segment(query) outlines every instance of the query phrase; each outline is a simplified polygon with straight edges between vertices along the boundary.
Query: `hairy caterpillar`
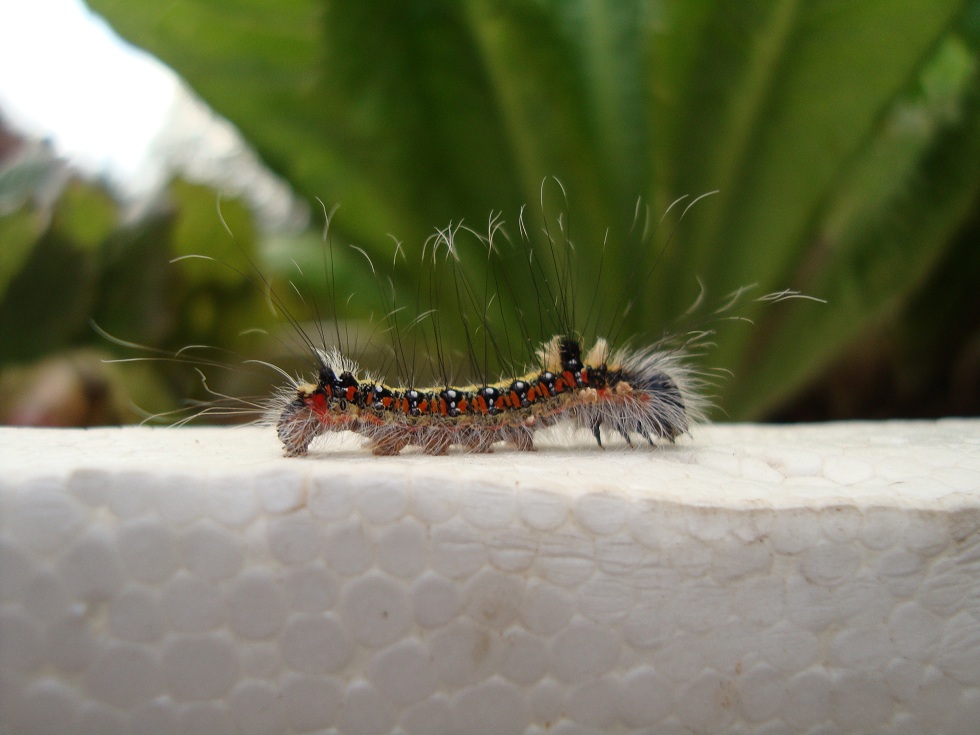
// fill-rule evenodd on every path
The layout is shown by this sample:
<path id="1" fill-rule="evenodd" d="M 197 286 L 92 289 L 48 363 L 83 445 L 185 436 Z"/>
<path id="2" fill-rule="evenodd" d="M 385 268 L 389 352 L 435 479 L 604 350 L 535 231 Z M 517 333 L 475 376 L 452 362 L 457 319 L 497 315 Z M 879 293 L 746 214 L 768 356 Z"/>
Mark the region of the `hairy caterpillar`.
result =
<path id="1" fill-rule="evenodd" d="M 529 359 L 502 358 L 505 370 L 494 380 L 486 367 L 478 380 L 460 384 L 446 365 L 436 308 L 426 310 L 411 324 L 432 323 L 440 381 L 426 385 L 411 376 L 396 386 L 361 370 L 342 344 L 339 326 L 335 344 L 328 345 L 321 327 L 319 345 L 306 333 L 256 267 L 252 267 L 269 290 L 270 299 L 283 313 L 317 364 L 310 380 L 298 378 L 266 362 L 288 381 L 258 405 L 221 395 L 222 402 L 199 411 L 195 416 L 229 411 L 228 403 L 264 410 L 263 422 L 274 425 L 286 456 L 305 456 L 315 438 L 337 432 L 351 432 L 367 439 L 366 445 L 375 455 L 395 455 L 411 445 L 430 455 L 445 455 L 452 446 L 479 453 L 491 452 L 496 444 L 510 444 L 520 451 L 533 451 L 536 432 L 558 425 L 588 430 L 601 448 L 604 434 L 621 436 L 630 447 L 637 436 L 651 445 L 658 439 L 672 442 L 704 418 L 706 373 L 693 365 L 713 331 L 700 328 L 677 335 L 668 335 L 645 347 L 610 346 L 615 337 L 577 329 L 571 291 L 577 287 L 571 241 L 559 217 L 557 238 L 545 227 L 544 252 L 532 245 L 522 210 L 519 220 L 522 250 L 508 264 L 522 262 L 531 269 L 539 302 L 543 299 L 551 336 L 532 335 L 520 310 L 516 327 Z M 439 232 L 425 245 L 434 263 L 439 253 L 452 264 L 456 291 L 474 299 L 474 290 L 458 266 L 457 226 Z M 488 303 L 498 299 L 500 288 L 494 288 L 476 318 L 476 330 L 467 328 L 466 335 L 473 359 L 473 331 L 481 331 L 484 344 L 502 352 L 493 335 Z M 477 235 L 491 263 L 500 253 L 496 240 L 503 223 L 492 215 L 487 235 Z M 402 350 L 403 328 L 393 316 L 400 310 L 391 303 L 387 316 L 394 350 Z M 714 314 L 724 314 L 744 296 L 740 288 Z M 799 295 L 788 291 L 762 297 L 770 302 Z M 325 213 L 324 242 L 330 243 L 328 232 L 332 213 Z M 683 209 L 682 217 L 702 196 Z M 395 358 L 404 367 L 404 353 Z M 598 321 L 591 313 L 585 322 Z M 599 282 L 590 285 L 598 294 Z"/>
<path id="2" fill-rule="evenodd" d="M 700 397 L 695 391 L 690 369 L 686 366 L 683 353 L 651 349 L 610 351 L 606 341 L 600 338 L 583 359 L 581 347 L 574 337 L 556 335 L 539 349 L 538 369 L 510 381 L 462 387 L 393 388 L 375 380 L 357 378 L 357 366 L 337 352 L 319 352 L 320 367 L 316 383 L 303 383 L 283 390 L 281 397 L 286 404 L 274 419 L 287 456 L 304 455 L 312 439 L 328 431 L 351 431 L 366 437 L 370 449 L 377 455 L 395 455 L 408 445 L 419 446 L 427 454 L 443 454 L 454 445 L 476 452 L 489 452 L 497 442 L 508 442 L 525 451 L 533 450 L 533 433 L 565 420 L 590 430 L 601 447 L 601 427 L 611 428 L 629 442 L 634 432 L 653 444 L 653 437 L 675 440 L 700 414 Z"/>

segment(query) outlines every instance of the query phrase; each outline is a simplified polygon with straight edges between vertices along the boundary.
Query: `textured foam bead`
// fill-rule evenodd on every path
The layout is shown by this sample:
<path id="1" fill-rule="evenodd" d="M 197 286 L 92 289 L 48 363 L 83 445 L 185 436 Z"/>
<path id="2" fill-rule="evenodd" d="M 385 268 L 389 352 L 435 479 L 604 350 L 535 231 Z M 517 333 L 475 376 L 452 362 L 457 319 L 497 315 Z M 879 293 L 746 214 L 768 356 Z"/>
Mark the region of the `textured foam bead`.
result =
<path id="1" fill-rule="evenodd" d="M 668 448 L 603 451 L 589 444 L 487 455 L 373 457 L 353 445 L 318 450 L 305 459 L 283 459 L 271 429 L 154 429 L 70 431 L 0 429 L 0 732 L 493 734 L 596 733 L 975 733 L 980 719 L 980 421 L 706 428 Z"/>

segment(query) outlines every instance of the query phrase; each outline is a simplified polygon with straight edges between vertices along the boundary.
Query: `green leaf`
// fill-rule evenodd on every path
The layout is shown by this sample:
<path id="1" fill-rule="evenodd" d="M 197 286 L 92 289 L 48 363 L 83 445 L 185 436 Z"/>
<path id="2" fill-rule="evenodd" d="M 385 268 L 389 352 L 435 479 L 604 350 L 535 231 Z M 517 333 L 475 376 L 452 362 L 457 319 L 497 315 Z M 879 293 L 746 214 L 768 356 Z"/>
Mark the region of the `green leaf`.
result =
<path id="1" fill-rule="evenodd" d="M 118 225 L 118 206 L 109 193 L 102 187 L 75 180 L 69 183 L 61 193 L 52 213 L 52 228 L 84 250 L 95 253 Z"/>
<path id="2" fill-rule="evenodd" d="M 72 344 L 87 327 L 87 321 L 94 298 L 97 276 L 94 258 L 71 242 L 50 231 L 32 247 L 30 255 L 10 283 L 0 302 L 0 363 L 26 361 Z"/>
<path id="3" fill-rule="evenodd" d="M 181 262 L 180 267 L 191 282 L 199 279 L 229 288 L 237 287 L 252 277 L 252 260 L 255 249 L 255 232 L 250 212 L 241 201 L 221 198 L 210 188 L 178 180 L 170 186 L 171 205 L 176 216 L 172 236 L 172 251 L 175 258 L 192 257 L 189 261 Z M 203 268 L 192 260 L 197 256 L 206 256 L 217 261 L 214 265 Z"/>
<path id="4" fill-rule="evenodd" d="M 811 310 L 806 320 L 794 321 L 770 340 L 763 329 L 753 341 L 754 349 L 765 354 L 789 385 L 814 377 L 821 365 L 799 359 L 801 355 L 834 353 L 887 317 L 894 317 L 940 263 L 962 223 L 974 210 L 980 195 L 980 108 L 976 58 L 958 37 L 942 42 L 911 92 L 897 101 L 874 137 L 826 206 L 806 262 L 800 272 L 807 275 L 806 289 L 827 299 L 827 306 Z M 739 372 L 738 390 L 749 414 L 773 405 L 781 396 L 748 369 Z M 919 325 L 924 334 L 943 327 Z"/>
<path id="5" fill-rule="evenodd" d="M 819 372 L 851 341 L 895 309 L 943 258 L 951 236 L 968 215 L 980 176 L 971 136 L 975 136 L 978 0 L 764 0 L 752 3 L 675 0 L 623 3 L 616 0 L 410 0 L 323 0 L 91 0 L 122 34 L 170 63 L 218 111 L 236 124 L 269 164 L 306 196 L 343 204 L 332 228 L 342 249 L 353 240 L 379 265 L 391 259 L 390 233 L 403 242 L 409 264 L 417 271 L 423 243 L 434 228 L 462 220 L 482 231 L 491 211 L 503 211 L 512 238 L 522 204 L 533 235 L 567 206 L 559 236 L 575 242 L 575 307 L 594 327 L 612 324 L 628 301 L 633 306 L 619 327 L 620 334 L 656 338 L 697 294 L 699 278 L 716 298 L 737 287 L 757 282 L 759 294 L 798 286 L 829 303 L 746 308 L 758 327 L 720 329 L 714 358 L 739 376 L 719 402 L 734 417 L 755 417 Z M 509 256 L 506 285 L 500 298 L 546 299 L 517 256 Z M 645 241 L 632 221 L 638 196 L 652 206 L 652 223 L 680 196 L 690 195 Z M 458 307 L 450 284 L 437 282 L 431 293 L 447 319 Z M 718 192 L 677 220 L 689 200 L 714 188 Z M 422 277 L 411 272 L 395 284 L 411 293 Z M 560 179 L 568 198 L 555 185 L 540 185 L 550 175 Z M 464 264 L 473 285 L 486 279 Z M 519 318 L 535 309 L 506 306 Z M 592 304 L 601 267 L 601 299 Z"/>
<path id="6" fill-rule="evenodd" d="M 26 206 L 16 211 L 0 216 L 0 277 L 0 299 L 5 294 L 9 284 L 28 258 L 43 229 L 43 219 L 37 214 Z"/>
<path id="7" fill-rule="evenodd" d="M 100 283 L 92 317 L 99 327 L 110 334 L 135 340 L 144 345 L 163 346 L 170 342 L 179 326 L 180 301 L 187 295 L 179 279 L 179 270 L 169 262 L 175 254 L 171 251 L 174 216 L 156 216 L 145 219 L 136 226 L 115 232 L 104 245 L 100 261 Z"/>

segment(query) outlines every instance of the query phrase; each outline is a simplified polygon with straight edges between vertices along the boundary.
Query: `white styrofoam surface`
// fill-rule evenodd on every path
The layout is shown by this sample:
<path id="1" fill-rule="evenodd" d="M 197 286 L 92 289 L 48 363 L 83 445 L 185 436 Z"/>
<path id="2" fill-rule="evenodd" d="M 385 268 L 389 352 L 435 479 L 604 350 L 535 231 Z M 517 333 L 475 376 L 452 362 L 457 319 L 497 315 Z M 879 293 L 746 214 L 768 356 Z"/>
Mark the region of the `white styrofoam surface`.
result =
<path id="1" fill-rule="evenodd" d="M 133 429 L 66 431 L 0 429 L 0 732 L 318 732 L 369 733 L 808 732 L 976 732 L 980 716 L 980 421 L 862 423 L 799 427 L 709 427 L 673 448 L 604 452 L 588 445 L 527 454 L 373 457 L 349 443 L 300 459 L 281 459 L 273 431 L 257 429 Z"/>

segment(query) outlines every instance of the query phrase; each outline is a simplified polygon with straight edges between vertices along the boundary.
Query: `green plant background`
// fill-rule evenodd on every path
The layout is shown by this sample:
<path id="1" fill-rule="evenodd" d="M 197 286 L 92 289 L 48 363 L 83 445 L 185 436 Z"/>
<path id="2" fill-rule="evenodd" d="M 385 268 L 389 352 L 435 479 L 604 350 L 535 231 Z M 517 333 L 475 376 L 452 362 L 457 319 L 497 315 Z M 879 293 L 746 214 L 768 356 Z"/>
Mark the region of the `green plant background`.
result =
<path id="1" fill-rule="evenodd" d="M 623 322 L 622 334 L 655 337 L 698 293 L 698 278 L 717 298 L 742 285 L 757 284 L 758 294 L 792 287 L 827 301 L 745 307 L 755 326 L 727 325 L 717 331 L 711 361 L 734 374 L 719 387 L 719 407 L 732 419 L 767 417 L 790 399 L 854 366 L 853 354 L 882 341 L 893 358 L 915 355 L 919 380 L 934 380 L 944 361 L 978 343 L 976 236 L 980 178 L 980 3 L 976 0 L 775 0 L 755 2 L 572 0 L 381 0 L 88 0 L 122 35 L 170 64 L 216 111 L 236 124 L 270 167 L 290 182 L 302 197 L 342 205 L 331 227 L 336 242 L 361 246 L 377 264 L 390 261 L 393 234 L 407 251 L 400 292 L 416 289 L 421 248 L 436 227 L 461 221 L 482 230 L 492 210 L 501 213 L 512 235 L 523 204 L 531 221 L 567 210 L 579 282 L 593 283 L 601 265 L 611 321 L 625 293 L 634 304 Z M 676 198 L 717 189 L 678 224 L 674 218 L 645 242 L 633 228 L 638 196 L 658 217 Z M 259 237 L 257 257 L 275 278 L 291 270 L 293 258 L 314 263 L 319 254 L 313 236 L 273 247 Z M 376 309 L 362 260 L 340 247 L 337 293 L 358 292 L 350 308 Z M 226 234 L 205 214 L 193 224 L 209 234 L 194 246 L 234 260 Z M 553 176 L 568 194 L 538 206 L 542 183 Z M 508 289 L 534 292 L 524 267 L 510 269 Z M 211 319 L 204 336 L 221 345 L 225 321 Z M 436 289 L 432 297 L 440 309 L 453 309 L 452 292 Z M 242 222 L 231 229 L 250 248 L 255 238 Z M 196 333 L 169 329 L 164 346 Z M 178 194 L 175 221 L 188 219 Z M 245 306 L 235 324 L 255 317 Z"/>

